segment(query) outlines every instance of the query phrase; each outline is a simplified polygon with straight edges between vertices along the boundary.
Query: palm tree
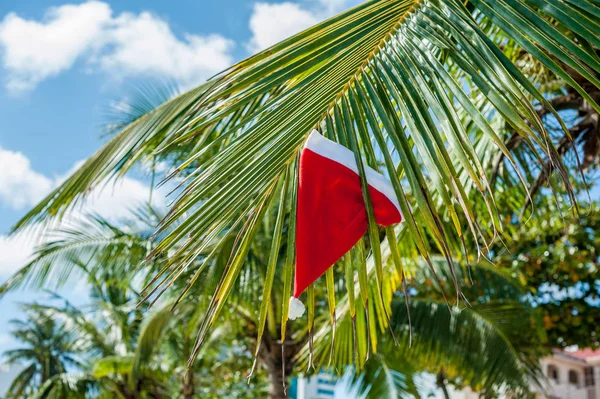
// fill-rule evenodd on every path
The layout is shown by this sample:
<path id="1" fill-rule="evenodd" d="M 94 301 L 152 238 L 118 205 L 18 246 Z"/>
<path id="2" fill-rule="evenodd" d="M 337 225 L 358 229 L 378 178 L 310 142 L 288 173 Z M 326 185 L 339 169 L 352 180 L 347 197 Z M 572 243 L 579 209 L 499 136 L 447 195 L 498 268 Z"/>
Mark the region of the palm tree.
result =
<path id="1" fill-rule="evenodd" d="M 32 260 L 2 286 L 1 293 L 21 287 L 58 289 L 67 282 L 73 285 L 85 280 L 90 285 L 92 301 L 85 311 L 77 308 L 65 300 L 63 306 L 31 305 L 39 312 L 55 320 L 64 320 L 71 336 L 79 342 L 80 350 L 86 354 L 85 361 L 78 370 L 67 372 L 63 370 L 44 382 L 35 395 L 41 399 L 65 396 L 82 397 L 91 392 L 112 395 L 122 398 L 136 398 L 142 395 L 174 397 L 179 394 L 187 399 L 202 391 L 204 397 L 215 397 L 236 387 L 243 378 L 240 371 L 251 367 L 251 355 L 244 364 L 243 358 L 223 360 L 224 353 L 231 347 L 240 347 L 217 330 L 210 338 L 218 341 L 218 348 L 202 350 L 202 358 L 197 360 L 190 373 L 186 373 L 186 364 L 193 348 L 197 329 L 202 320 L 202 307 L 186 304 L 171 312 L 171 304 L 160 303 L 161 309 L 152 313 L 141 323 L 142 316 L 148 309 L 148 304 L 143 302 L 137 286 L 162 266 L 163 262 L 155 259 L 144 269 L 137 269 L 138 265 L 152 248 L 149 226 L 158 214 L 153 208 L 149 215 L 145 209 L 136 211 L 118 227 L 97 215 L 90 215 L 51 232 L 47 243 L 40 246 Z M 262 380 L 250 387 L 242 385 L 248 396 L 261 393 Z M 214 374 L 227 377 L 227 381 L 215 383 Z M 206 386 L 211 386 L 211 391 L 204 392 Z"/>
<path id="2" fill-rule="evenodd" d="M 597 0 L 377 0 L 367 1 L 236 64 L 200 86 L 136 117 L 14 227 L 18 230 L 60 217 L 90 190 L 108 178 L 121 176 L 143 159 L 171 161 L 182 180 L 173 206 L 158 228 L 159 239 L 150 254 L 165 262 L 155 282 L 167 287 L 184 274 L 192 285 L 207 268 L 197 267 L 197 275 L 184 272 L 200 258 L 206 263 L 235 237 L 229 258 L 214 288 L 201 324 L 195 354 L 206 340 L 245 269 L 247 256 L 272 204 L 280 204 L 270 234 L 272 240 L 257 328 L 260 337 L 268 321 L 272 297 L 285 326 L 294 260 L 295 196 L 298 164 L 297 155 L 312 127 L 354 151 L 360 171 L 367 165 L 383 172 L 391 181 L 406 220 L 401 226 L 383 231 L 375 225 L 366 184 L 361 180 L 369 222 L 368 239 L 358 245 L 343 270 L 348 276 L 348 297 L 357 294 L 363 309 L 374 309 L 370 322 L 388 328 L 392 294 L 406 282 L 402 260 L 422 258 L 433 271 L 432 255 L 441 254 L 453 271 L 452 257 L 461 254 L 482 256 L 493 241 L 501 238 L 523 207 L 528 213 L 540 186 L 549 185 L 558 201 L 575 201 L 569 173 L 563 161 L 569 149 L 584 141 L 587 155 L 594 155 L 596 127 L 590 121 L 568 128 L 560 113 L 569 101 L 554 96 L 556 86 L 544 84 L 558 81 L 567 94 L 578 98 L 571 107 L 584 107 L 588 115 L 598 115 L 600 10 Z M 335 306 L 336 283 L 330 272 L 326 277 L 331 326 L 342 322 Z M 313 331 L 314 300 L 310 289 L 308 330 Z M 275 276 L 282 280 L 282 295 L 271 295 Z M 458 278 L 451 273 L 457 299 L 461 295 Z M 366 288 L 367 277 L 375 278 L 375 289 Z M 396 266 L 391 271 L 383 265 L 389 257 Z M 407 240 L 412 246 L 405 252 L 398 250 Z M 561 136 L 556 143 L 549 130 Z M 548 117 L 556 127 L 550 130 Z"/>
<path id="3" fill-rule="evenodd" d="M 154 340 L 160 337 L 169 319 L 169 314 L 164 312 L 151 315 L 141 324 L 141 311 L 135 308 L 136 292 L 130 289 L 131 281 L 127 281 L 125 274 L 107 267 L 96 276 L 101 283 L 91 287 L 91 298 L 90 311 L 85 313 L 56 294 L 55 299 L 64 301 L 64 305 L 35 305 L 36 309 L 54 320 L 63 320 L 67 330 L 72 337 L 76 337 L 83 360 L 77 370 L 63 370 L 44 383 L 36 394 L 40 398 L 54 398 L 66 392 L 73 397 L 83 397 L 87 394 L 99 392 L 110 397 L 129 399 L 144 397 L 160 397 L 166 390 L 167 375 L 152 356 L 155 352 Z M 133 359 L 141 359 L 134 364 Z"/>
<path id="4" fill-rule="evenodd" d="M 23 346 L 4 352 L 5 363 L 9 365 L 21 365 L 25 368 L 15 377 L 6 394 L 6 398 L 23 398 L 33 393 L 51 378 L 66 371 L 68 367 L 76 367 L 80 364 L 77 353 L 78 348 L 74 338 L 63 324 L 41 311 L 34 305 L 23 305 L 22 309 L 26 316 L 25 320 L 11 320 L 10 322 L 13 327 L 12 334 Z"/>

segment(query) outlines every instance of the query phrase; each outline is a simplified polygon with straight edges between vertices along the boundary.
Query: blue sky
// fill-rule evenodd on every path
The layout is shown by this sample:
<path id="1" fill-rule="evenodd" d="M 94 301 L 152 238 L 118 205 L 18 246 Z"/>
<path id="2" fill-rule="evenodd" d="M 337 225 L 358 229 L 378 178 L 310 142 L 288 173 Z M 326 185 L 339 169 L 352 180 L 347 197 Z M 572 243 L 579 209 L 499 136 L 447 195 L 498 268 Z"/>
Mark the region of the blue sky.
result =
<path id="1" fill-rule="evenodd" d="M 59 0 L 43 0 L 29 1 L 3 0 L 0 4 L 0 127 L 0 282 L 25 263 L 36 243 L 28 236 L 7 237 L 11 226 L 105 141 L 101 134 L 111 112 L 129 99 L 139 86 L 149 81 L 172 82 L 183 88 L 190 88 L 242 58 L 358 2 L 354 0 L 304 0 L 280 2 L 259 2 L 239 0 L 221 0 L 217 2 L 186 0 L 172 2 L 149 0 L 66 2 Z M 140 172 L 118 184 L 93 195 L 85 207 L 114 221 L 125 216 L 131 204 L 145 200 L 148 193 L 147 178 Z M 5 321 L 20 316 L 17 303 L 41 298 L 40 294 L 21 292 L 4 297 L 0 314 L 0 352 L 14 345 L 8 334 L 9 327 Z M 85 301 L 86 289 L 66 287 L 63 293 L 76 302 Z M 164 206 L 166 201 L 159 196 L 157 205 Z"/>

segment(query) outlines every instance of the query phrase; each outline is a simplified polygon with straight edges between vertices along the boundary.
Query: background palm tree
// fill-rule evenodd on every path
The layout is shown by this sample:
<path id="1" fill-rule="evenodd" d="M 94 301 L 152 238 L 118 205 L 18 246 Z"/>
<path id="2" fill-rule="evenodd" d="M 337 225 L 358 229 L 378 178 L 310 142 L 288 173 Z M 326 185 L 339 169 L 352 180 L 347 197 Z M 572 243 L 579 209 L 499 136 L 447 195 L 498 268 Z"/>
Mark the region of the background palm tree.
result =
<path id="1" fill-rule="evenodd" d="M 34 258 L 3 285 L 1 293 L 21 287 L 60 288 L 66 283 L 75 284 L 85 280 L 89 285 L 91 303 L 81 310 L 66 301 L 61 305 L 35 305 L 35 309 L 47 318 L 63 321 L 72 337 L 79 343 L 79 351 L 85 353 L 85 362 L 79 369 L 67 373 L 63 370 L 45 383 L 37 393 L 38 398 L 59 397 L 66 392 L 77 397 L 93 392 L 125 398 L 136 398 L 144 395 L 157 396 L 164 395 L 191 398 L 200 393 L 205 397 L 220 397 L 238 385 L 244 389 L 235 389 L 241 399 L 261 394 L 264 385 L 261 377 L 250 387 L 246 385 L 244 375 L 252 363 L 251 352 L 241 352 L 232 357 L 225 355 L 244 346 L 231 340 L 232 331 L 239 331 L 243 327 L 233 320 L 228 328 L 223 327 L 212 335 L 213 347 L 202 351 L 202 358 L 197 360 L 190 373 L 186 373 L 186 365 L 194 347 L 197 329 L 202 320 L 202 307 L 194 306 L 194 302 L 184 304 L 171 312 L 172 303 L 159 303 L 160 309 L 142 320 L 149 307 L 140 294 L 139 286 L 162 264 L 156 259 L 145 269 L 138 269 L 138 265 L 152 248 L 149 236 L 148 221 L 158 215 L 153 210 L 149 217 L 145 210 L 137 210 L 120 228 L 93 214 L 51 233 L 52 240 L 39 247 Z M 214 375 L 223 375 L 227 379 L 216 383 Z"/>
<path id="2" fill-rule="evenodd" d="M 287 330 L 286 354 L 282 352 L 278 334 L 282 334 L 280 310 L 274 307 L 269 309 L 270 328 L 260 336 L 257 328 L 259 318 L 256 299 L 262 293 L 271 241 L 267 234 L 268 226 L 261 226 L 261 238 L 249 250 L 246 261 L 255 278 L 249 278 L 239 285 L 234 298 L 235 305 L 219 323 L 219 329 L 211 335 L 211 339 L 224 347 L 235 337 L 237 347 L 246 350 L 228 361 L 221 359 L 216 366 L 209 364 L 219 352 L 214 350 L 211 357 L 205 350 L 201 350 L 202 357 L 194 362 L 190 372 L 186 374 L 186 363 L 196 349 L 197 331 L 202 324 L 204 313 L 210 301 L 210 292 L 217 285 L 223 269 L 227 266 L 228 250 L 217 253 L 208 251 L 183 272 L 191 278 L 206 269 L 201 283 L 193 288 L 185 302 L 177 307 L 173 306 L 184 286 L 177 285 L 156 305 L 161 308 L 141 324 L 140 320 L 149 306 L 136 286 L 148 281 L 156 272 L 164 267 L 164 263 L 157 259 L 143 269 L 136 267 L 152 249 L 146 223 L 138 223 L 146 217 L 140 210 L 121 229 L 94 214 L 50 233 L 51 240 L 38 248 L 33 259 L 3 285 L 0 292 L 4 293 L 17 288 L 59 288 L 67 282 L 72 284 L 82 279 L 91 284 L 91 318 L 83 312 L 68 304 L 63 308 L 45 306 L 44 311 L 54 317 L 69 320 L 69 324 L 77 327 L 77 336 L 88 342 L 87 351 L 100 359 L 92 363 L 90 373 L 98 382 L 109 381 L 115 392 L 126 398 L 139 396 L 136 387 L 142 389 L 147 377 L 166 386 L 168 380 L 157 363 L 180 375 L 181 391 L 185 398 L 192 398 L 202 386 L 202 375 L 213 379 L 214 373 L 227 368 L 238 371 L 246 358 L 249 371 L 257 342 L 260 342 L 260 365 L 265 365 L 271 378 L 271 390 L 277 398 L 283 396 L 282 373 L 282 354 L 287 359 L 286 372 L 289 377 L 294 365 L 293 359 L 307 340 L 305 332 Z M 161 356 L 161 350 L 172 356 Z M 164 339 L 169 345 L 159 345 Z M 235 244 L 231 239 L 228 248 Z M 58 280 L 51 276 L 62 276 Z M 271 212 L 271 219 L 277 212 Z"/>
<path id="3" fill-rule="evenodd" d="M 33 305 L 23 305 L 22 309 L 27 318 L 23 320 L 10 320 L 13 327 L 11 334 L 22 346 L 16 349 L 9 350 L 4 353 L 4 364 L 24 366 L 23 370 L 15 377 L 6 393 L 6 398 L 22 398 L 32 394 L 51 378 L 66 371 L 68 367 L 75 368 L 81 364 L 78 358 L 78 347 L 73 336 L 63 323 L 50 317 Z"/>
<path id="4" fill-rule="evenodd" d="M 232 329 L 217 329 L 211 337 L 211 348 L 203 350 L 202 356 L 186 375 L 187 352 L 181 351 L 182 345 L 191 347 L 189 331 L 193 331 L 193 325 L 186 325 L 185 321 L 198 320 L 191 314 L 196 308 L 186 305 L 173 314 L 170 305 L 152 313 L 140 324 L 140 312 L 134 308 L 141 298 L 127 288 L 122 290 L 105 283 L 102 292 L 112 292 L 108 297 L 98 293 L 92 293 L 92 301 L 84 312 L 56 295 L 54 299 L 63 302 L 58 305 L 30 305 L 36 312 L 43 314 L 46 319 L 61 320 L 73 341 L 78 343 L 77 353 L 82 360 L 76 368 L 58 370 L 39 385 L 28 391 L 27 397 L 46 399 L 56 398 L 113 397 L 128 399 L 151 397 L 187 398 L 202 397 L 216 398 L 230 392 L 234 397 L 247 398 L 262 394 L 262 378 L 249 387 L 240 371 L 236 377 L 236 370 L 246 370 L 252 364 L 249 354 L 245 363 L 239 353 L 234 356 L 227 351 L 236 349 L 230 339 Z M 216 374 L 225 380 L 217 381 Z M 24 397 L 20 393 L 14 397 Z M 96 292 L 98 286 L 91 289 Z M 66 353 L 59 353 L 64 357 Z"/>

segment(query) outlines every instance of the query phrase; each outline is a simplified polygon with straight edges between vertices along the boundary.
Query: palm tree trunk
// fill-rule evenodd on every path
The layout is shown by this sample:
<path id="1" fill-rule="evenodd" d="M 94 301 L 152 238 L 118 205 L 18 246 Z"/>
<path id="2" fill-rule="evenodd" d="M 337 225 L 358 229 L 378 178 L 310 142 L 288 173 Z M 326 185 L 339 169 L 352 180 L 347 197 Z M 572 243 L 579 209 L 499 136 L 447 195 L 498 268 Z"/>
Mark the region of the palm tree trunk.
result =
<path id="1" fill-rule="evenodd" d="M 444 373 L 442 369 L 437 375 L 437 380 L 436 382 L 438 386 L 442 391 L 445 399 L 450 399 L 450 396 L 445 382 L 446 378 L 445 374 Z"/>
<path id="2" fill-rule="evenodd" d="M 298 346 L 294 344 L 288 344 L 284 345 L 285 351 L 282 351 L 282 342 L 271 339 L 266 332 L 263 336 L 261 348 L 259 354 L 259 358 L 267 370 L 269 377 L 269 399 L 282 399 L 287 398 L 286 389 L 287 385 L 287 381 L 293 369 L 293 360 L 297 351 Z"/>
<path id="3" fill-rule="evenodd" d="M 193 399 L 195 390 L 194 383 L 193 373 L 192 370 L 189 370 L 184 378 L 183 377 L 183 382 L 182 391 L 184 399 Z"/>
<path id="4" fill-rule="evenodd" d="M 283 399 L 287 396 L 284 389 L 283 380 L 283 375 L 281 367 L 269 368 L 268 367 L 269 377 L 269 394 L 268 399 Z"/>

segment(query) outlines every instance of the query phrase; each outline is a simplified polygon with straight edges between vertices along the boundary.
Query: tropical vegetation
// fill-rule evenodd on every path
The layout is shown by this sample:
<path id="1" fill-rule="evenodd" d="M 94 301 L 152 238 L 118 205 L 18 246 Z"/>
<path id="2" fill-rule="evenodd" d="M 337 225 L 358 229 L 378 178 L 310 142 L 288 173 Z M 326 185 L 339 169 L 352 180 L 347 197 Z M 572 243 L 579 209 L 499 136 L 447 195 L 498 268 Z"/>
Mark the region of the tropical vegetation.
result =
<path id="1" fill-rule="evenodd" d="M 65 397 L 215 397 L 225 394 L 235 397 L 248 397 L 269 391 L 271 397 L 285 397 L 284 385 L 292 374 L 315 372 L 330 364 L 343 371 L 350 358 L 356 357 L 359 362 L 354 387 L 369 398 L 392 397 L 409 394 L 419 397 L 415 380 L 422 371 L 440 375 L 442 387 L 447 379 L 456 385 L 469 385 L 483 392 L 493 393 L 501 386 L 510 386 L 513 391 L 527 392 L 529 378 L 539 379 L 536 363 L 539 343 L 545 340 L 541 316 L 524 300 L 525 290 L 519 281 L 489 265 L 479 264 L 467 268 L 456 265 L 457 277 L 467 282 L 467 272 L 474 281 L 462 291 L 471 301 L 469 307 L 461 310 L 448 308 L 438 287 L 431 284 L 433 277 L 423 265 L 406 265 L 412 292 L 408 312 L 403 298 L 392 299 L 391 326 L 398 345 L 387 334 L 379 337 L 374 319 L 357 307 L 353 317 L 347 307 L 340 307 L 334 339 L 329 328 L 314 333 L 314 352 L 303 349 L 312 336 L 296 322 L 284 331 L 278 317 L 270 321 L 262 335 L 258 335 L 259 316 L 253 308 L 253 299 L 262 294 L 267 265 L 263 260 L 270 250 L 270 241 L 265 233 L 259 234 L 246 259 L 253 276 L 237 286 L 231 298 L 232 306 L 225 311 L 192 365 L 187 364 L 212 288 L 226 263 L 229 250 L 217 255 L 207 266 L 206 279 L 191 289 L 186 303 L 172 307 L 182 287 L 177 287 L 156 304 L 157 310 L 147 312 L 148 305 L 135 287 L 137 281 L 143 281 L 154 272 L 131 267 L 143 253 L 144 229 L 125 231 L 96 216 L 74 229 L 53 233 L 62 240 L 48 242 L 27 267 L 39 270 L 50 262 L 52 271 L 64 276 L 66 282 L 76 279 L 75 269 L 79 270 L 91 287 L 91 302 L 84 312 L 58 297 L 59 305 L 28 305 L 37 312 L 31 318 L 33 324 L 51 322 L 71 337 L 67 342 L 76 347 L 80 362 L 69 370 L 65 367 L 54 369 L 33 391 L 38 398 Z M 244 379 L 252 365 L 253 354 L 257 350 L 261 368 L 247 387 Z M 314 316 L 317 320 L 330 318 L 325 306 L 319 306 Z M 443 259 L 433 258 L 433 264 L 439 274 L 444 275 Z M 275 281 L 273 292 L 276 297 L 283 291 L 281 282 Z M 335 285 L 346 285 L 348 281 L 341 278 Z M 230 377 L 232 381 L 218 379 L 214 375 Z M 495 372 L 494 367 L 500 361 L 504 366 Z M 342 262 L 337 267 L 342 269 L 350 262 Z"/>
<path id="2" fill-rule="evenodd" d="M 581 348 L 600 348 L 600 306 L 600 285 L 597 280 L 600 263 L 600 231 L 598 202 L 585 207 L 586 216 L 575 219 L 567 217 L 566 221 L 557 213 L 544 215 L 543 222 L 532 224 L 518 232 L 506 247 L 497 249 L 498 254 L 495 258 L 497 266 L 519 275 L 528 293 L 529 300 L 542 312 L 549 345 L 554 348 L 563 348 L 577 346 Z"/>

